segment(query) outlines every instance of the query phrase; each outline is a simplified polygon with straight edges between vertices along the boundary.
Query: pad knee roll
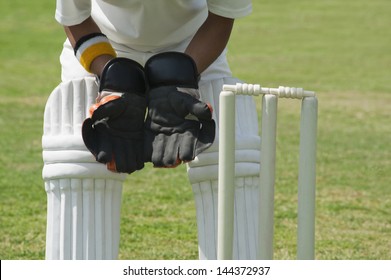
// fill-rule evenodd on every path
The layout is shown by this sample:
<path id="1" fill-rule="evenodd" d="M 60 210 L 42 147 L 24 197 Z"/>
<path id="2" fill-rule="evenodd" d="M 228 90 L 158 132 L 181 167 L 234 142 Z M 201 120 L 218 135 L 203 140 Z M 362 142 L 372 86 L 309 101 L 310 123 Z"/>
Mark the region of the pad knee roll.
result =
<path id="1" fill-rule="evenodd" d="M 42 174 L 44 180 L 60 178 L 102 178 L 106 179 L 110 178 L 122 181 L 126 178 L 126 174 L 119 174 L 108 171 L 105 165 L 96 162 L 94 158 L 85 146 L 81 136 L 81 131 L 82 123 L 88 115 L 89 107 L 94 104 L 98 93 L 98 87 L 93 77 L 79 79 L 61 83 L 50 95 L 45 108 L 44 119 L 44 133 L 42 139 L 43 156 L 44 166 Z"/>

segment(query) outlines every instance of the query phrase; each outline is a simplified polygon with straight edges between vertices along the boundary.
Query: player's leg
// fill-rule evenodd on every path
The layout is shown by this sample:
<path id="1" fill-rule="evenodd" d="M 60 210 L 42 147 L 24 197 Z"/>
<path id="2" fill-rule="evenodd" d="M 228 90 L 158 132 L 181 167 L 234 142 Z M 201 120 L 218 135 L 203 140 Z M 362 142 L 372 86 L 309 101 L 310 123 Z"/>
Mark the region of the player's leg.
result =
<path id="1" fill-rule="evenodd" d="M 118 255 L 120 231 L 119 233 L 122 186 L 125 175 L 111 172 L 107 170 L 105 165 L 96 162 L 94 158 L 84 145 L 81 135 L 81 124 L 87 116 L 89 107 L 94 103 L 97 95 L 97 86 L 93 77 L 86 77 L 61 83 L 51 94 L 46 105 L 44 117 L 44 132 L 42 140 L 44 165 L 43 172 L 43 177 L 47 194 L 47 224 L 46 259 L 115 259 Z"/>
<path id="2" fill-rule="evenodd" d="M 236 123 L 235 176 L 234 231 L 234 259 L 256 259 L 258 223 L 258 208 L 260 145 L 260 138 L 258 132 L 257 112 L 253 98 L 248 96 L 237 96 L 236 103 Z M 212 147 L 200 155 L 192 162 L 188 164 L 188 174 L 193 189 L 197 214 L 199 249 L 199 259 L 217 259 L 217 206 L 218 184 L 217 180 L 218 172 L 218 134 Z M 200 91 L 203 101 L 210 103 L 214 109 L 214 118 L 219 124 L 219 97 L 223 84 L 235 84 L 238 80 L 230 78 L 200 82 Z"/>

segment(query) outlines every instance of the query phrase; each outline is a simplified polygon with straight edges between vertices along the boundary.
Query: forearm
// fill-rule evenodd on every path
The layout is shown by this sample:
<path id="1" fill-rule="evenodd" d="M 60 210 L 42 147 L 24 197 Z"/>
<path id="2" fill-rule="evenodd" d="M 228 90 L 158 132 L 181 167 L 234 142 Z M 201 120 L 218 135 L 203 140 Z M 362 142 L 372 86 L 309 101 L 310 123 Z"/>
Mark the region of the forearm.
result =
<path id="1" fill-rule="evenodd" d="M 99 33 L 101 32 L 99 28 L 96 24 L 91 17 L 90 17 L 78 25 L 68 26 L 64 26 L 65 32 L 73 48 L 74 48 L 79 39 L 86 35 L 94 33 Z M 101 73 L 106 63 L 114 57 L 110 55 L 105 54 L 95 58 L 92 62 L 90 68 L 90 72 L 100 76 Z"/>
<path id="2" fill-rule="evenodd" d="M 226 46 L 230 37 L 234 21 L 234 19 L 226 18 L 219 16 L 209 12 L 207 19 L 197 32 L 190 43 L 185 52 L 193 58 L 196 63 L 199 73 L 202 73 L 209 65 L 213 63 L 222 52 Z"/>

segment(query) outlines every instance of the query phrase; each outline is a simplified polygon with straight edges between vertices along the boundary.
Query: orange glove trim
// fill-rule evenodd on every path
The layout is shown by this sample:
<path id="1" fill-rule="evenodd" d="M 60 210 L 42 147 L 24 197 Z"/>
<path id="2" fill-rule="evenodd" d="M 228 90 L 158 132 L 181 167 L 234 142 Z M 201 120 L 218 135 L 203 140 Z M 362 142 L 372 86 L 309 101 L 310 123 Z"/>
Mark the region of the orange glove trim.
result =
<path id="1" fill-rule="evenodd" d="M 117 99 L 121 97 L 117 95 L 109 95 L 104 97 L 99 101 L 100 102 L 94 104 L 90 107 L 89 112 L 90 118 L 93 115 L 94 111 L 100 107 L 101 106 L 109 102 Z"/>

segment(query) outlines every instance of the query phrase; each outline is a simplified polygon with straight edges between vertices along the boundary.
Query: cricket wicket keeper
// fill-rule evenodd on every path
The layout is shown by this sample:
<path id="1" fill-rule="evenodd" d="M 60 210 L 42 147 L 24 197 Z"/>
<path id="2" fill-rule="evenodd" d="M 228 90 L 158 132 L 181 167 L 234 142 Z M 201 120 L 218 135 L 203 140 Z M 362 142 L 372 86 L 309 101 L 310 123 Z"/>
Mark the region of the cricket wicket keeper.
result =
<path id="1" fill-rule="evenodd" d="M 227 60 L 227 45 L 235 19 L 249 15 L 252 9 L 251 0 L 56 0 L 55 18 L 64 28 L 66 37 L 60 57 L 61 67 L 61 82 L 49 96 L 44 113 L 43 154 L 43 177 L 47 194 L 47 224 L 46 259 L 117 259 L 120 241 L 120 218 L 122 187 L 127 175 L 142 169 L 145 162 L 150 162 L 156 167 L 174 167 L 185 163 L 194 196 L 197 216 L 199 259 L 216 259 L 218 135 L 219 94 L 224 84 L 234 84 L 239 81 L 232 76 Z M 251 96 L 238 96 L 236 100 L 236 153 L 234 259 L 252 259 L 256 257 L 258 198 L 259 151 L 260 143 L 255 105 Z"/>

